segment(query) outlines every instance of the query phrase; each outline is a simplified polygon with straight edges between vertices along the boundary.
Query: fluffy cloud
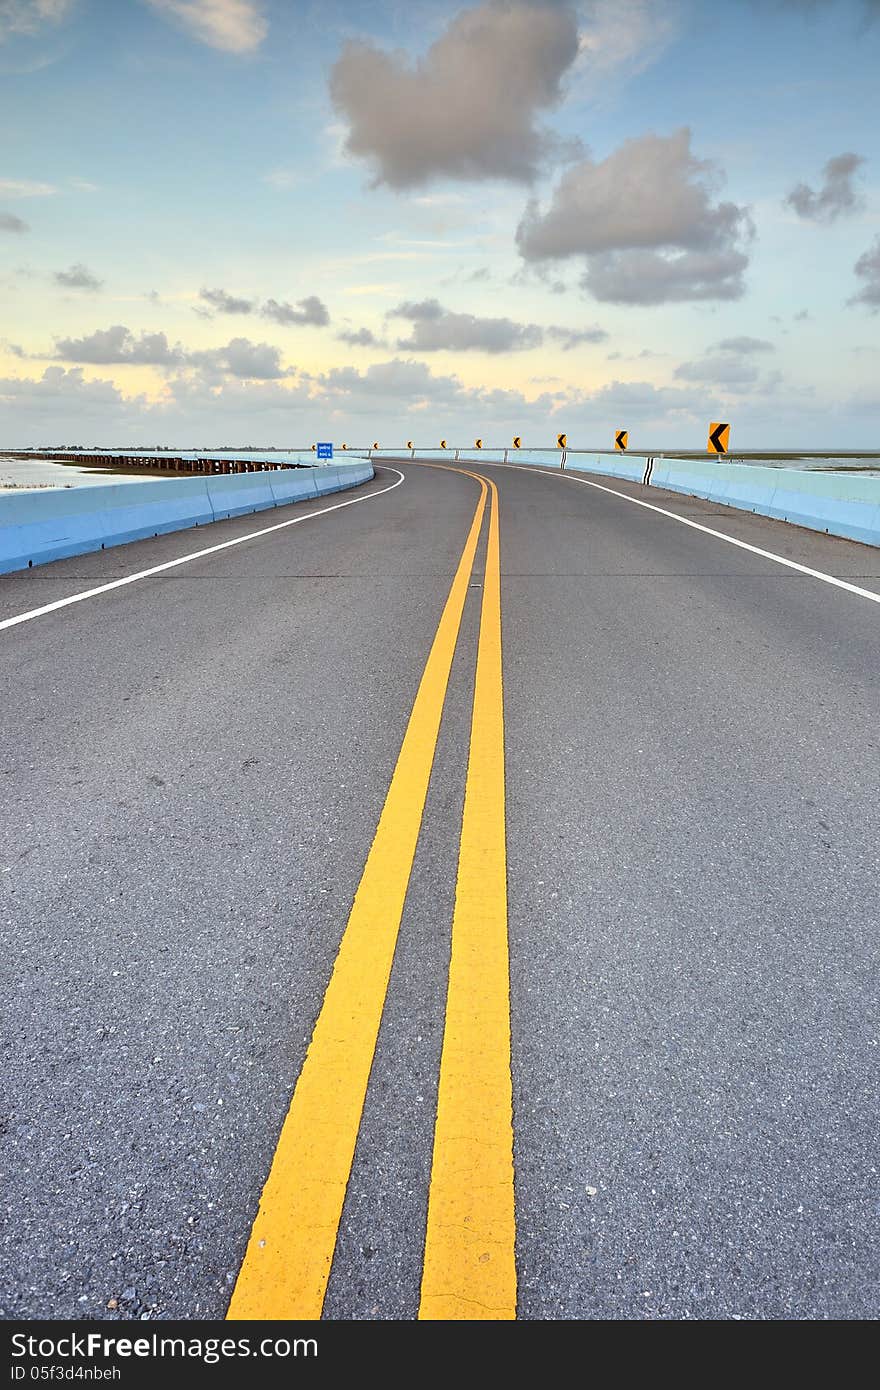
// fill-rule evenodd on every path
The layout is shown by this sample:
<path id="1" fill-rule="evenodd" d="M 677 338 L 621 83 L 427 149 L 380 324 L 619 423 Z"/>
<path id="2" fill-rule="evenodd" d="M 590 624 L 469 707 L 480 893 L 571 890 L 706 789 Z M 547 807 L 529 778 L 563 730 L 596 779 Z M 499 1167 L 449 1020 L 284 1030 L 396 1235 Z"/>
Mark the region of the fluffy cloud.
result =
<path id="1" fill-rule="evenodd" d="M 597 300 L 625 305 L 653 305 L 671 302 L 739 299 L 744 292 L 743 274 L 749 262 L 745 253 L 734 251 L 711 253 L 692 252 L 670 257 L 659 253 L 631 251 L 605 254 L 591 258 L 581 283 Z"/>
<path id="2" fill-rule="evenodd" d="M 266 36 L 268 25 L 256 0 L 145 0 L 154 10 L 173 19 L 196 39 L 218 50 L 239 54 L 255 51 Z"/>
<path id="3" fill-rule="evenodd" d="M 420 302 L 403 302 L 390 312 L 390 316 L 406 318 L 412 325 L 409 337 L 397 340 L 400 348 L 426 352 L 443 350 L 458 351 L 483 351 L 491 354 L 530 349 L 540 345 L 544 336 L 538 325 L 517 323 L 507 318 L 483 318 L 467 313 L 459 313 L 445 309 L 435 298 Z"/>
<path id="4" fill-rule="evenodd" d="M 66 270 L 55 272 L 54 277 L 55 282 L 65 288 L 85 289 L 91 291 L 98 291 L 104 283 L 99 279 L 82 263 L 75 263 Z"/>
<path id="5" fill-rule="evenodd" d="M 171 378 L 157 401 L 125 396 L 113 381 L 85 381 L 82 368 L 49 367 L 40 380 L 8 378 L 0 382 L 0 434 L 10 445 L 73 440 L 81 442 L 216 445 L 218 441 L 305 446 L 316 437 L 347 438 L 350 444 L 365 444 L 376 437 L 387 444 L 400 444 L 408 437 L 434 446 L 444 435 L 458 445 L 481 434 L 494 444 L 507 442 L 514 433 L 522 434 L 527 445 L 547 447 L 557 432 L 564 428 L 577 448 L 609 445 L 613 427 L 638 428 L 639 445 L 654 448 L 681 446 L 685 441 L 704 441 L 705 422 L 726 408 L 708 383 L 660 387 L 646 381 L 613 381 L 596 391 L 551 387 L 530 400 L 519 391 L 465 386 L 455 375 L 435 375 L 424 362 L 395 358 L 359 371 L 347 366 L 316 375 L 292 372 L 283 379 L 238 378 L 206 368 L 187 371 Z M 737 415 L 753 436 L 785 446 L 794 422 L 769 395 L 777 384 L 771 379 L 755 387 Z M 812 414 L 818 428 L 827 422 L 827 402 L 818 401 Z M 796 421 L 802 428 L 810 410 L 799 400 Z M 859 443 L 855 425 L 850 433 L 854 447 Z"/>
<path id="6" fill-rule="evenodd" d="M 4 213 L 0 212 L 0 231 L 20 234 L 30 230 L 29 225 L 22 219 L 12 214 Z"/>
<path id="7" fill-rule="evenodd" d="M 323 302 L 316 295 L 310 295 L 299 301 L 296 307 L 286 302 L 279 302 L 274 299 L 267 300 L 261 311 L 263 316 L 283 325 L 291 325 L 326 326 L 330 320 L 329 313 Z"/>
<path id="8" fill-rule="evenodd" d="M 114 382 L 107 380 L 84 380 L 82 368 L 65 369 L 57 366 L 46 367 L 41 378 L 0 378 L 0 404 L 63 417 L 63 424 L 85 415 L 104 414 L 108 408 L 119 406 L 124 398 Z"/>
<path id="9" fill-rule="evenodd" d="M 63 20 L 71 8 L 72 0 L 4 0 L 0 7 L 0 41 L 14 35 L 31 35 L 37 33 L 44 24 L 51 23 L 58 23 Z"/>
<path id="10" fill-rule="evenodd" d="M 618 426 L 620 421 L 635 420 L 645 424 L 667 421 L 674 425 L 681 420 L 701 420 L 706 409 L 713 401 L 702 394 L 696 398 L 677 387 L 658 387 L 649 382 L 624 382 L 615 380 L 594 393 L 586 394 L 578 401 L 572 402 L 571 419 L 584 425 Z"/>
<path id="11" fill-rule="evenodd" d="M 56 355 L 61 359 L 72 362 L 105 365 L 114 364 L 132 364 L 170 366 L 181 364 L 184 360 L 184 355 L 180 348 L 171 348 L 164 333 L 141 333 L 138 338 L 125 325 L 115 325 L 78 339 L 70 338 L 57 340 Z"/>
<path id="12" fill-rule="evenodd" d="M 267 343 L 255 343 L 243 337 L 237 337 L 230 340 L 225 346 L 214 349 L 190 352 L 186 356 L 186 364 L 203 369 L 209 375 L 228 374 L 242 379 L 259 380 L 276 380 L 291 374 L 289 369 L 281 367 L 279 348 Z"/>
<path id="13" fill-rule="evenodd" d="M 456 376 L 436 376 L 425 363 L 396 358 L 389 361 L 372 365 L 363 372 L 351 367 L 335 368 L 321 375 L 316 379 L 320 397 L 331 402 L 334 398 L 361 398 L 368 411 L 372 402 L 378 397 L 407 402 L 410 409 L 416 409 L 428 402 L 454 401 L 462 388 Z"/>
<path id="14" fill-rule="evenodd" d="M 339 340 L 350 346 L 358 347 L 373 346 L 377 345 L 377 338 L 370 329 L 363 327 L 357 330 L 345 330 L 336 335 Z"/>
<path id="15" fill-rule="evenodd" d="M 784 203 L 795 211 L 801 219 L 830 223 L 842 215 L 856 211 L 861 205 L 861 199 L 853 184 L 853 177 L 857 169 L 866 162 L 865 157 L 849 152 L 845 152 L 828 160 L 823 169 L 823 182 L 818 192 L 803 182 L 796 185 L 786 197 Z"/>
<path id="16" fill-rule="evenodd" d="M 229 314 L 248 314 L 254 311 L 256 302 L 233 296 L 222 288 L 210 289 L 202 288 L 199 292 L 199 298 L 217 312 Z"/>
<path id="17" fill-rule="evenodd" d="M 564 173 L 545 213 L 532 201 L 517 229 L 517 243 L 524 260 L 538 262 L 585 256 L 587 265 L 582 283 L 597 299 L 628 304 L 655 304 L 673 300 L 736 299 L 744 293 L 743 274 L 749 260 L 743 248 L 753 234 L 748 211 L 732 202 L 715 202 L 721 176 L 710 162 L 696 159 L 690 149 L 690 131 L 686 127 L 666 138 L 650 134 L 630 140 L 600 163 L 585 158 Z"/>
<path id="18" fill-rule="evenodd" d="M 724 339 L 713 345 L 704 357 L 681 363 L 673 373 L 678 380 L 710 383 L 730 392 L 742 392 L 758 386 L 760 373 L 753 358 L 762 354 L 775 351 L 773 344 L 766 340 L 745 336 Z M 775 388 L 780 378 L 777 373 L 772 373 L 763 380 L 759 389 L 764 392 Z"/>
<path id="19" fill-rule="evenodd" d="M 852 304 L 864 304 L 876 313 L 880 308 L 880 236 L 878 236 L 872 245 L 859 257 L 854 266 L 854 272 L 862 282 L 861 287 L 848 302 Z"/>
<path id="20" fill-rule="evenodd" d="M 349 154 L 369 161 L 375 182 L 400 190 L 422 185 L 439 176 L 469 180 L 493 177 L 530 182 L 558 142 L 536 126 L 537 115 L 560 101 L 562 79 L 578 54 L 577 20 L 571 5 L 540 0 L 489 0 L 457 14 L 420 60 L 413 64 L 405 55 L 384 52 L 368 41 L 348 41 L 330 74 L 331 99 L 349 126 L 345 146 Z"/>

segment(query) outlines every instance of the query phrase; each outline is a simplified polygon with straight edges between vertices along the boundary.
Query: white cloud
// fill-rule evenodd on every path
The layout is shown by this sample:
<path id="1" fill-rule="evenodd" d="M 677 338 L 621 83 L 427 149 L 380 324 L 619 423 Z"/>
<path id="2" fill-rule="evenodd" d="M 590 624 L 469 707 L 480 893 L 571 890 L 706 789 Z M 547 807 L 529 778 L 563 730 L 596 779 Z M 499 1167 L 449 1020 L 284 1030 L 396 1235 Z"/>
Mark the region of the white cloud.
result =
<path id="1" fill-rule="evenodd" d="M 540 0 L 485 0 L 481 5 L 458 12 L 420 60 L 412 64 L 405 54 L 388 53 L 365 41 L 347 42 L 330 75 L 330 93 L 335 106 L 347 123 L 346 152 L 368 161 L 374 172 L 374 186 L 384 183 L 395 189 L 414 188 L 438 177 L 472 180 L 492 177 L 530 182 L 560 142 L 535 125 L 539 113 L 556 105 L 562 97 L 562 79 L 577 56 L 577 20 L 571 5 Z"/>
<path id="2" fill-rule="evenodd" d="M 260 46 L 268 31 L 268 26 L 260 5 L 254 0 L 146 0 L 147 4 L 161 14 L 166 14 L 176 21 L 196 39 L 218 50 L 238 54 L 253 52 Z"/>
<path id="3" fill-rule="evenodd" d="M 213 349 L 189 352 L 185 357 L 188 364 L 203 369 L 209 376 L 227 374 L 243 379 L 264 380 L 277 380 L 291 374 L 291 369 L 282 368 L 280 349 L 268 343 L 255 343 L 243 337 L 236 337 L 228 342 L 225 346 Z"/>
<path id="4" fill-rule="evenodd" d="M 661 5 L 655 0 L 593 0 L 587 11 L 585 26 L 579 35 L 579 51 L 576 69 L 594 85 L 597 79 L 636 76 L 659 58 L 680 27 L 680 6 L 673 0 Z"/>
<path id="5" fill-rule="evenodd" d="M 65 369 L 57 365 L 46 368 L 41 378 L 0 378 L 0 403 L 51 414 L 64 416 L 64 422 L 81 418 L 83 414 L 104 413 L 107 408 L 122 405 L 123 397 L 115 383 L 109 380 L 85 380 L 82 368 Z"/>
<path id="6" fill-rule="evenodd" d="M 45 24 L 58 24 L 66 17 L 72 7 L 72 0 L 0 0 L 0 43 L 6 38 L 18 35 L 35 35 Z"/>
<path id="7" fill-rule="evenodd" d="M 180 348 L 171 348 L 164 332 L 152 333 L 142 332 L 138 337 L 125 325 L 115 325 L 105 330 L 99 330 L 77 339 L 65 338 L 56 341 L 56 355 L 62 360 L 82 363 L 106 365 L 127 363 L 131 364 L 171 366 L 183 363 L 184 355 Z"/>
<path id="8" fill-rule="evenodd" d="M 0 196 L 11 198 L 23 198 L 53 196 L 57 191 L 56 187 L 46 183 L 26 180 L 0 179 Z"/>
<path id="9" fill-rule="evenodd" d="M 742 277 L 749 260 L 743 248 L 754 233 L 747 209 L 732 202 L 715 202 L 721 176 L 714 165 L 691 154 L 689 129 L 684 128 L 665 138 L 651 134 L 629 140 L 599 164 L 588 157 L 567 170 L 559 180 L 546 212 L 534 200 L 528 206 L 515 234 L 521 255 L 528 261 L 543 262 L 581 256 L 587 259 L 582 283 L 597 299 L 621 303 L 655 304 L 673 300 L 728 299 L 740 297 L 744 290 Z"/>
<path id="10" fill-rule="evenodd" d="M 388 445 L 402 444 L 407 437 L 434 448 L 444 435 L 457 445 L 470 442 L 479 434 L 492 444 L 505 444 L 517 432 L 529 447 L 548 447 L 558 430 L 565 430 L 573 447 L 597 447 L 610 442 L 612 428 L 624 426 L 637 431 L 633 446 L 659 448 L 704 441 L 705 422 L 718 417 L 732 389 L 701 380 L 689 385 L 660 386 L 648 381 L 613 381 L 599 389 L 581 390 L 552 383 L 531 399 L 520 391 L 465 386 L 456 375 L 435 375 L 426 363 L 398 358 L 358 370 L 345 366 L 315 375 L 290 370 L 284 377 L 237 377 L 213 364 L 189 369 L 169 378 L 158 401 L 123 394 L 114 381 L 86 381 L 81 368 L 49 367 L 42 377 L 0 380 L 0 434 L 9 444 L 66 441 L 211 446 L 219 441 L 300 447 L 321 436 L 363 445 L 376 438 Z M 747 432 L 759 442 L 785 444 L 795 418 L 778 405 L 778 378 L 770 377 L 737 394 L 738 439 L 744 447 Z M 827 426 L 828 402 L 797 400 L 797 424 Z M 855 425 L 848 436 L 859 444 Z"/>

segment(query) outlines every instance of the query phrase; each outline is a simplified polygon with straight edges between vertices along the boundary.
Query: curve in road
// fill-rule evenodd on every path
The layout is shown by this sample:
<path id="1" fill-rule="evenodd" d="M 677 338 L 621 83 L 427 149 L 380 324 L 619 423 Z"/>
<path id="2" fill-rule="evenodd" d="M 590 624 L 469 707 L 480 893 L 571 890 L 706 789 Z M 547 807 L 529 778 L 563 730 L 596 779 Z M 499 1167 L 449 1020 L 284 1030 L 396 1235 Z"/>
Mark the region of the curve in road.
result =
<path id="1" fill-rule="evenodd" d="M 216 525 L 219 543 L 194 556 L 176 535 L 53 565 L 1 581 L 4 810 L 0 822 L 5 1082 L 0 1160 L 6 1212 L 0 1247 L 0 1309 L 5 1317 L 223 1317 L 248 1266 L 248 1238 L 336 978 L 437 639 L 445 651 L 414 753 L 420 768 L 386 848 L 399 857 L 395 888 L 375 888 L 377 954 L 355 953 L 353 988 L 374 987 L 332 1223 L 323 1216 L 310 1315 L 329 1317 L 855 1317 L 876 1315 L 877 956 L 878 560 L 874 551 L 682 496 L 479 464 L 501 497 L 476 533 L 474 477 L 403 462 L 374 481 L 313 525 L 250 529 L 247 518 Z M 445 1144 L 463 1114 L 502 1137 L 492 1180 L 476 1182 Z M 321 1154 L 321 1126 L 350 1082 L 344 1058 L 309 1135 Z M 516 1225 L 502 1149 L 512 1097 Z M 490 1209 L 501 1215 L 472 1242 L 462 1233 Z M 458 619 L 444 618 L 454 587 Z"/>

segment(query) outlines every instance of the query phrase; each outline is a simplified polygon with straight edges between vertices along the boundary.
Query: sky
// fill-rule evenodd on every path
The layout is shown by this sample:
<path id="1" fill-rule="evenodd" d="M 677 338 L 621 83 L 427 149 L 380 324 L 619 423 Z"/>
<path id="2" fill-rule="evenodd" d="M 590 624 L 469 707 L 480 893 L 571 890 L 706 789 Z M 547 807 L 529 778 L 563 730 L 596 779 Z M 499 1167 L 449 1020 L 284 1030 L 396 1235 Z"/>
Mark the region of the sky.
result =
<path id="1" fill-rule="evenodd" d="M 880 449 L 880 127 L 873 98 L 880 54 L 880 0 L 489 0 L 467 5 L 437 0 L 0 0 L 0 447 L 54 444 L 305 447 L 318 438 L 358 445 L 509 443 L 548 447 L 563 430 L 571 447 L 604 448 L 626 427 L 632 449 L 704 448 L 709 421 L 731 421 L 731 449 Z"/>

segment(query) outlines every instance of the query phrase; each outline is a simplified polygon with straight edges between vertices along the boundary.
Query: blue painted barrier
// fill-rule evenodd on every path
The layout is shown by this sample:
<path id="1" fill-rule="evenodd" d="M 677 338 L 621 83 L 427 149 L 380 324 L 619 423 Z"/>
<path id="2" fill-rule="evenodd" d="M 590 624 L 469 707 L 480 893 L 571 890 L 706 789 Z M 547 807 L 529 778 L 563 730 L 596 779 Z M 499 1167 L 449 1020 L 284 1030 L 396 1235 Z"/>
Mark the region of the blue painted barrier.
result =
<path id="1" fill-rule="evenodd" d="M 846 472 L 826 472 L 654 455 L 650 473 L 650 486 L 687 494 L 871 545 L 880 546 L 880 477 Z M 477 450 L 461 447 L 457 450 L 419 450 L 414 459 L 455 461 L 456 452 L 461 465 L 497 462 L 560 469 L 564 460 L 560 450 Z M 593 454 L 565 451 L 565 470 L 642 482 L 645 476 L 648 456 L 622 453 Z M 402 450 L 374 451 L 372 457 L 406 457 Z"/>
<path id="2" fill-rule="evenodd" d="M 119 484 L 100 484 L 67 489 L 39 489 L 0 494 L 0 574 L 4 573 L 238 515 L 263 510 L 353 487 L 375 476 L 370 462 L 360 460 L 333 468 L 198 477 Z"/>
<path id="3" fill-rule="evenodd" d="M 209 499 L 216 519 L 225 519 L 270 508 L 275 505 L 268 472 L 260 473 L 256 472 L 230 476 L 210 475 L 205 479 Z"/>
<path id="4" fill-rule="evenodd" d="M 652 472 L 651 485 L 684 493 L 845 538 L 880 546 L 880 477 L 705 461 L 657 458 Z"/>

